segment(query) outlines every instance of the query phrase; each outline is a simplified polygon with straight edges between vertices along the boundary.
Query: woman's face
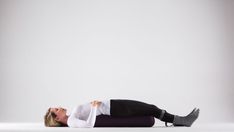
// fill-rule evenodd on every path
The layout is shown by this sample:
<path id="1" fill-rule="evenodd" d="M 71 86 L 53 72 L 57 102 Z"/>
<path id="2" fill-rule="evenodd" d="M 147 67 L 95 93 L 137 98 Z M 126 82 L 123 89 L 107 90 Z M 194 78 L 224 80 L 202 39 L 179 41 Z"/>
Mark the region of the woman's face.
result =
<path id="1" fill-rule="evenodd" d="M 67 110 L 61 107 L 56 107 L 58 108 L 50 108 L 50 111 L 54 113 L 56 116 L 55 120 L 60 121 L 61 121 L 62 118 L 66 116 L 66 112 Z"/>

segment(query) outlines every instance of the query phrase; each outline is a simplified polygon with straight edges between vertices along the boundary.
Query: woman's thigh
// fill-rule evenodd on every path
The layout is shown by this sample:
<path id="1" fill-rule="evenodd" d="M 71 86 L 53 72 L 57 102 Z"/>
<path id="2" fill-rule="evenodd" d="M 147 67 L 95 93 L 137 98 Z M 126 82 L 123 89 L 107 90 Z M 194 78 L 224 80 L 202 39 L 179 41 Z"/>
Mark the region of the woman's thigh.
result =
<path id="1" fill-rule="evenodd" d="M 161 110 L 159 109 L 154 105 L 139 101 L 133 100 L 114 99 L 113 99 L 111 101 L 111 108 L 110 110 L 111 116 L 154 116 L 155 113 L 158 109 L 158 112 L 161 112 Z"/>

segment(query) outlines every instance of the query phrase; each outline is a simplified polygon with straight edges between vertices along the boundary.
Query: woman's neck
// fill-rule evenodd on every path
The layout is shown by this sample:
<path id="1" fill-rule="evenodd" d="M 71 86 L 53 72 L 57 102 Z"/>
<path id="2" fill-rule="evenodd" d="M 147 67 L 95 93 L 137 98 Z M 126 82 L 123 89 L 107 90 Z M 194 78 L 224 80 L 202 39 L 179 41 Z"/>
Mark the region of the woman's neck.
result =
<path id="1" fill-rule="evenodd" d="M 65 125 L 67 125 L 68 116 L 66 115 L 61 122 L 62 123 Z"/>

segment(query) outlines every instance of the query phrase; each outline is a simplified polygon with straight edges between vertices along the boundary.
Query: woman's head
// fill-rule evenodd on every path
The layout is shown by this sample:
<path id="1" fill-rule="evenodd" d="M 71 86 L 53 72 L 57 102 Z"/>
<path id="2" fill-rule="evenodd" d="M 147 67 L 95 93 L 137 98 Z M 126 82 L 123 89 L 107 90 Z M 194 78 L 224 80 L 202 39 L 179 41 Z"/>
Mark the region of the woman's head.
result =
<path id="1" fill-rule="evenodd" d="M 64 122 L 64 118 L 65 120 L 67 116 L 66 113 L 66 109 L 59 107 L 57 108 L 49 108 L 44 117 L 44 122 L 45 126 L 50 127 L 58 127 L 67 126 L 66 122 L 65 124 Z"/>

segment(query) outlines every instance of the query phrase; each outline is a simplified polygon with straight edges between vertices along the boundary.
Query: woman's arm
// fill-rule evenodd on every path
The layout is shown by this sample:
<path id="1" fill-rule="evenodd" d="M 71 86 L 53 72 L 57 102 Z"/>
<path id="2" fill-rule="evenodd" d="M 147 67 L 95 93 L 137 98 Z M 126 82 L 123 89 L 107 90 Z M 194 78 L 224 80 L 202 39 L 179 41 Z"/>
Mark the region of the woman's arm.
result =
<path id="1" fill-rule="evenodd" d="M 90 128 L 94 127 L 96 119 L 96 113 L 97 107 L 99 107 L 101 103 L 100 101 L 95 101 L 91 102 L 91 110 L 88 118 L 85 122 L 85 120 L 81 120 L 73 116 L 71 117 L 70 118 L 68 122 L 68 126 L 71 127 L 83 127 Z"/>

